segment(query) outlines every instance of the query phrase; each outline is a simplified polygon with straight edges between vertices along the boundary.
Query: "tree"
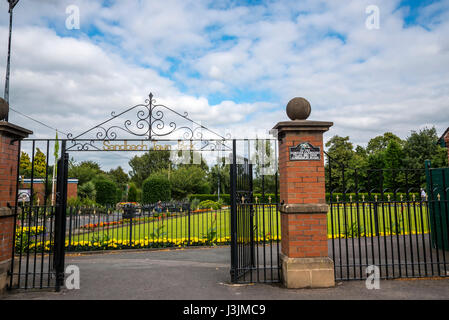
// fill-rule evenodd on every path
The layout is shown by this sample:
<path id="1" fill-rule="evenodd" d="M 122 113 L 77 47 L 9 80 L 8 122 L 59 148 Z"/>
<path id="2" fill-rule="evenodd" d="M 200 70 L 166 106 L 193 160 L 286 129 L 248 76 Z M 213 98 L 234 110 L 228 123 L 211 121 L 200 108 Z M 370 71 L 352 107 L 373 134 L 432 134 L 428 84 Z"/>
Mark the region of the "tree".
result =
<path id="1" fill-rule="evenodd" d="M 270 140 L 261 140 L 257 139 L 255 143 L 255 153 L 252 158 L 255 159 L 255 163 L 253 165 L 255 175 L 253 183 L 254 192 L 260 193 L 263 191 L 266 193 L 272 193 L 276 192 L 276 182 L 277 162 L 275 156 L 274 144 L 272 144 Z"/>
<path id="2" fill-rule="evenodd" d="M 375 154 L 379 152 L 385 151 L 391 141 L 395 141 L 396 142 L 402 147 L 404 143 L 404 141 L 394 134 L 390 132 L 385 132 L 384 134 L 371 139 L 368 143 L 366 150 L 367 154 L 370 155 Z"/>
<path id="3" fill-rule="evenodd" d="M 185 198 L 188 194 L 205 193 L 210 193 L 210 186 L 207 180 L 206 173 L 199 165 L 192 165 L 190 166 L 183 166 L 178 168 L 171 173 L 170 178 L 171 190 L 173 198 L 181 200 Z"/>
<path id="4" fill-rule="evenodd" d="M 105 179 L 100 179 L 95 182 L 96 198 L 96 202 L 102 205 L 114 205 L 116 202 L 117 193 L 116 191 L 116 187 L 115 183 L 109 180 Z"/>
<path id="5" fill-rule="evenodd" d="M 44 153 L 37 147 L 34 156 L 33 164 L 34 162 L 34 168 L 31 163 L 30 156 L 25 152 L 21 152 L 19 168 L 19 174 L 27 178 L 31 177 L 32 171 L 35 178 L 40 177 L 40 178 L 45 177 L 47 169 L 46 157 Z"/>
<path id="6" fill-rule="evenodd" d="M 327 160 L 325 171 L 327 182 L 328 180 L 328 185 L 333 192 L 343 192 L 354 185 L 354 181 L 350 179 L 348 168 L 352 168 L 355 153 L 353 149 L 353 145 L 350 141 L 348 136 L 342 137 L 335 135 L 325 144 L 328 148 L 327 152 L 329 156 Z M 328 171 L 330 167 L 331 171 Z M 329 175 L 331 172 L 331 178 Z"/>
<path id="7" fill-rule="evenodd" d="M 77 165 L 74 161 L 70 161 L 69 166 L 69 171 L 68 173 L 70 178 L 78 178 L 78 184 L 81 185 L 87 182 L 92 180 L 102 174 L 104 173 L 100 168 L 99 164 L 95 162 L 91 161 L 83 161 Z"/>
<path id="8" fill-rule="evenodd" d="M 109 169 L 111 170 L 107 173 L 107 177 L 111 180 L 114 181 L 117 187 L 117 201 L 121 201 L 126 193 L 127 184 L 129 180 L 129 177 L 127 173 L 123 170 L 121 166 L 119 166 L 115 169 Z"/>
<path id="9" fill-rule="evenodd" d="M 125 172 L 124 171 L 121 166 L 119 166 L 115 169 L 109 169 L 111 170 L 107 173 L 110 179 L 116 183 L 118 185 L 127 185 L 125 184 L 129 181 L 129 177 L 127 173 Z"/>
<path id="10" fill-rule="evenodd" d="M 44 153 L 38 148 L 37 147 L 36 152 L 34 158 L 34 177 L 41 177 L 41 178 L 46 176 L 46 172 L 47 168 L 46 167 L 46 157 Z"/>
<path id="11" fill-rule="evenodd" d="M 127 201 L 130 202 L 137 202 L 137 188 L 135 184 L 134 183 L 130 183 L 128 193 Z"/>
<path id="12" fill-rule="evenodd" d="M 142 186 L 144 180 L 150 176 L 151 174 L 159 171 L 163 169 L 168 169 L 171 162 L 170 159 L 170 151 L 164 150 L 159 151 L 151 151 L 146 153 L 141 156 L 135 156 L 128 162 L 132 170 L 129 173 L 132 181 L 136 183 L 137 186 Z"/>
<path id="13" fill-rule="evenodd" d="M 416 169 L 420 168 L 424 168 L 424 161 L 428 159 L 431 160 L 432 167 L 443 167 L 447 166 L 447 155 L 446 150 L 437 144 L 438 138 L 435 127 L 431 128 L 424 128 L 418 132 L 412 131 L 410 136 L 406 138 L 403 150 L 404 156 L 404 165 L 408 168 Z M 425 179 L 421 172 L 415 171 L 411 171 L 408 180 L 408 184 L 418 188 L 423 186 L 425 182 Z"/>
<path id="14" fill-rule="evenodd" d="M 78 187 L 78 196 L 81 198 L 86 198 L 92 200 L 94 200 L 96 197 L 96 191 L 95 184 L 91 181 L 89 181 L 83 184 Z"/>
<path id="15" fill-rule="evenodd" d="M 403 172 L 398 170 L 403 167 L 403 151 L 401 146 L 398 142 L 394 140 L 390 140 L 390 141 L 386 149 L 384 154 L 385 162 L 385 168 L 389 170 L 385 170 L 385 186 L 387 187 L 396 189 L 399 184 L 401 184 Z"/>
<path id="16" fill-rule="evenodd" d="M 30 177 L 31 175 L 31 161 L 29 155 L 25 152 L 22 151 L 21 154 L 20 158 L 20 162 L 19 167 L 20 167 L 19 172 L 20 175 L 26 177 Z"/>
<path id="17" fill-rule="evenodd" d="M 438 145 L 438 138 L 435 127 L 429 128 L 424 128 L 418 132 L 412 131 L 410 136 L 406 140 L 404 146 L 405 165 L 410 168 L 424 168 L 424 160 L 431 160 L 433 167 L 438 167 L 447 166 L 447 153 L 445 154 L 445 149 Z"/>
<path id="18" fill-rule="evenodd" d="M 208 173 L 207 177 L 211 191 L 211 193 L 216 194 L 218 193 L 218 185 L 220 185 L 220 192 L 221 194 L 225 193 L 229 193 L 230 185 L 230 170 L 229 165 L 226 165 L 222 162 L 211 167 Z"/>
<path id="19" fill-rule="evenodd" d="M 161 173 L 154 173 L 143 182 L 142 191 L 142 198 L 141 202 L 144 204 L 148 204 L 155 203 L 159 201 L 169 201 L 171 198 L 171 194 L 170 183 L 168 179 L 165 174 Z"/>

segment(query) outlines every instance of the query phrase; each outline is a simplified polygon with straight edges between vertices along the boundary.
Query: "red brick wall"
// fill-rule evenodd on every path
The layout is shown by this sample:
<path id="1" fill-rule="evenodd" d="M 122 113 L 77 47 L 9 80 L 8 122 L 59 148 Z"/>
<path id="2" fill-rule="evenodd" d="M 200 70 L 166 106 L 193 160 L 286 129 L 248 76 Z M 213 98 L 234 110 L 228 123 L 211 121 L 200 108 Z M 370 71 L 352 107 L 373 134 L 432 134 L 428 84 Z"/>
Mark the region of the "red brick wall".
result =
<path id="1" fill-rule="evenodd" d="M 17 140 L 12 146 L 11 143 L 11 138 L 4 135 L 0 135 L 0 203 L 0 207 L 6 207 L 8 202 L 11 206 L 15 206 L 17 167 L 18 148 L 18 144 Z"/>
<path id="2" fill-rule="evenodd" d="M 293 258 L 318 257 L 328 256 L 327 227 L 327 214 L 281 214 L 281 223 L 282 235 L 281 244 L 282 252 L 286 255 Z"/>
<path id="3" fill-rule="evenodd" d="M 288 133 L 281 141 L 279 145 L 279 163 L 281 183 L 280 184 L 280 200 L 288 204 L 325 203 L 325 182 L 324 167 L 323 146 L 322 133 L 310 132 L 299 132 L 294 134 Z M 310 142 L 313 146 L 321 148 L 321 161 L 289 161 L 289 148 L 295 146 L 303 142 Z"/>
<path id="4" fill-rule="evenodd" d="M 13 238 L 14 218 L 10 216 L 11 217 L 0 217 L 0 262 L 2 262 L 11 259 L 12 257 Z"/>
<path id="5" fill-rule="evenodd" d="M 325 202 L 325 181 L 323 143 L 323 131 L 303 130 L 299 127 L 297 131 L 284 131 L 284 135 L 279 144 L 280 195 L 280 199 L 284 202 L 285 211 L 281 213 L 281 229 L 282 235 L 281 246 L 283 254 L 292 258 L 328 257 L 327 224 L 327 213 L 322 212 Z M 321 159 L 317 161 L 289 161 L 290 147 L 294 147 L 303 142 L 308 142 L 321 149 Z M 312 205 L 313 211 L 301 212 L 300 207 L 294 205 Z M 286 212 L 288 206 L 294 212 Z"/>
<path id="6" fill-rule="evenodd" d="M 0 139 L 0 208 L 7 207 L 8 204 L 13 207 L 15 206 L 16 194 L 18 152 L 18 140 L 12 144 L 11 143 L 12 138 L 5 134 L 1 134 Z M 12 255 L 14 219 L 12 216 L 0 216 L 0 262 L 1 262 L 11 259 Z"/>
<path id="7" fill-rule="evenodd" d="M 44 203 L 45 187 L 45 183 L 38 182 L 34 182 L 33 185 L 33 191 L 35 195 L 39 198 L 40 204 L 41 205 L 45 204 Z M 76 197 L 77 195 L 77 183 L 68 183 L 67 186 L 67 191 L 68 195 L 67 198 Z M 19 187 L 27 189 L 31 187 L 30 183 L 22 183 Z M 56 185 L 53 187 L 56 188 Z M 51 199 L 51 195 L 49 198 Z"/>

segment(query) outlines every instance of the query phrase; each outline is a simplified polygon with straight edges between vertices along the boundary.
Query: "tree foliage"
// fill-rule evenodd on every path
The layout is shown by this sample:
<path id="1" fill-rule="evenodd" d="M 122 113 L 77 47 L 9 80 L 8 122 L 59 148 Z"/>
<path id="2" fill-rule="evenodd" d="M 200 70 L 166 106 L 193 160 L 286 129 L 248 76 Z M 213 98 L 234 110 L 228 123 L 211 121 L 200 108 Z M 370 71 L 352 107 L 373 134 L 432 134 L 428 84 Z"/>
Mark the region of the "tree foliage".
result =
<path id="1" fill-rule="evenodd" d="M 20 162 L 19 167 L 20 167 L 19 172 L 20 175 L 26 177 L 30 177 L 31 175 L 31 161 L 29 156 L 26 152 L 22 151 L 21 154 L 20 158 Z"/>
<path id="2" fill-rule="evenodd" d="M 171 198 L 171 192 L 170 183 L 166 175 L 161 173 L 155 173 L 149 177 L 143 182 L 142 191 L 142 198 L 141 202 L 144 204 L 148 204 L 155 203 L 159 201 L 169 201 Z"/>
<path id="3" fill-rule="evenodd" d="M 148 152 L 140 156 L 136 156 L 132 158 L 129 162 L 131 169 L 129 173 L 131 179 L 138 187 L 142 186 L 144 180 L 148 178 L 152 174 L 157 172 L 163 169 L 168 169 L 170 164 L 170 152 L 165 150 L 161 151 L 154 151 Z"/>
<path id="4" fill-rule="evenodd" d="M 22 151 L 21 153 L 19 167 L 19 174 L 26 178 L 30 178 L 32 173 L 35 178 L 41 178 L 45 177 L 47 168 L 46 169 L 47 164 L 46 157 L 44 153 L 37 147 L 34 156 L 34 162 L 33 160 L 34 168 L 32 165 L 30 157 L 27 153 Z"/>
<path id="5" fill-rule="evenodd" d="M 189 166 L 182 166 L 171 172 L 170 177 L 171 192 L 174 199 L 178 199 L 180 200 L 186 198 L 186 196 L 190 194 L 197 193 L 201 194 L 210 192 L 210 186 L 207 180 L 206 171 L 198 165 L 193 165 Z"/>
<path id="6" fill-rule="evenodd" d="M 432 167 L 442 167 L 447 166 L 447 151 L 437 144 L 438 138 L 435 128 L 426 128 L 417 132 L 413 131 L 404 141 L 389 131 L 370 140 L 365 148 L 358 146 L 354 148 L 348 137 L 333 136 L 326 144 L 330 158 L 326 163 L 326 182 L 333 192 L 340 192 L 352 190 L 357 186 L 358 191 L 366 192 L 376 190 L 376 192 L 398 190 L 406 185 L 415 187 L 424 185 L 425 179 L 421 170 L 404 170 L 408 169 L 423 169 L 425 159 L 432 160 Z M 332 180 L 329 175 L 329 167 L 331 171 Z"/>
<path id="7" fill-rule="evenodd" d="M 93 161 L 83 161 L 78 164 L 72 160 L 69 164 L 68 174 L 70 178 L 74 178 L 78 179 L 78 185 L 82 185 L 87 182 L 99 177 L 99 175 L 104 174 L 104 173 L 101 169 L 99 164 Z"/>
<path id="8" fill-rule="evenodd" d="M 95 184 L 91 181 L 89 181 L 81 185 L 79 185 L 78 190 L 78 195 L 79 197 L 84 199 L 85 198 L 93 200 L 95 200 L 96 196 L 96 188 Z"/>
<path id="9" fill-rule="evenodd" d="M 102 205 L 113 205 L 115 204 L 117 199 L 116 198 L 117 194 L 116 187 L 115 183 L 109 180 L 105 179 L 100 179 L 95 182 L 96 198 L 96 202 Z"/>
<path id="10" fill-rule="evenodd" d="M 128 194 L 127 201 L 132 202 L 137 202 L 137 188 L 135 184 L 134 183 L 130 183 L 128 191 Z"/>
<path id="11" fill-rule="evenodd" d="M 223 194 L 229 192 L 230 184 L 230 169 L 229 165 L 225 165 L 224 161 L 211 167 L 208 173 L 207 177 L 210 188 L 210 192 L 214 194 L 218 194 L 218 186 L 220 186 L 220 193 Z"/>

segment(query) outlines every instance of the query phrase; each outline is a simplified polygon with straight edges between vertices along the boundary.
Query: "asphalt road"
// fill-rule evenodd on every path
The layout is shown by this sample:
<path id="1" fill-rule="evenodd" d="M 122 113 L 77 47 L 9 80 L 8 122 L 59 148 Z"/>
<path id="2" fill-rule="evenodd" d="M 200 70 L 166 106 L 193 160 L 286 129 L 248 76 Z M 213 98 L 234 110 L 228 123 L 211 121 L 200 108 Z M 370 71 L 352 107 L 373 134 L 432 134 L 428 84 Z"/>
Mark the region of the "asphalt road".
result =
<path id="1" fill-rule="evenodd" d="M 220 247 L 216 248 L 197 248 L 173 250 L 145 251 L 132 252 L 128 251 L 112 252 L 100 254 L 70 255 L 66 256 L 66 265 L 77 265 L 80 269 L 80 290 L 64 290 L 58 293 L 52 291 L 14 292 L 6 295 L 1 299 L 42 299 L 46 300 L 101 299 L 213 299 L 237 300 L 248 299 L 264 300 L 283 299 L 383 299 L 449 299 L 449 279 L 427 280 L 389 280 L 381 281 L 379 290 L 367 290 L 364 281 L 353 281 L 339 282 L 334 288 L 322 289 L 286 289 L 279 285 L 258 284 L 244 285 L 234 285 L 229 283 L 229 247 Z"/>

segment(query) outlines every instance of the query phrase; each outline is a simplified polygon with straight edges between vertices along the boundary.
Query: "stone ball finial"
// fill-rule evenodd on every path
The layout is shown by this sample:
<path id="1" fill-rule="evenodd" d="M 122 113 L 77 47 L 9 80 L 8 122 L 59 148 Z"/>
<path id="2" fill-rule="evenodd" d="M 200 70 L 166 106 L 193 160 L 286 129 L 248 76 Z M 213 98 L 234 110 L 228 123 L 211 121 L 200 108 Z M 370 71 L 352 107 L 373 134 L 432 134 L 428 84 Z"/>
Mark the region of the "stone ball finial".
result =
<path id="1" fill-rule="evenodd" d="M 300 97 L 295 97 L 289 101 L 286 108 L 286 112 L 288 116 L 291 120 L 306 120 L 309 116 L 311 112 L 311 106 L 309 102 L 304 98 Z"/>
<path id="2" fill-rule="evenodd" d="M 4 120 L 8 118 L 7 117 L 9 112 L 9 106 L 7 102 L 7 101 L 2 98 L 0 98 L 0 120 Z"/>

